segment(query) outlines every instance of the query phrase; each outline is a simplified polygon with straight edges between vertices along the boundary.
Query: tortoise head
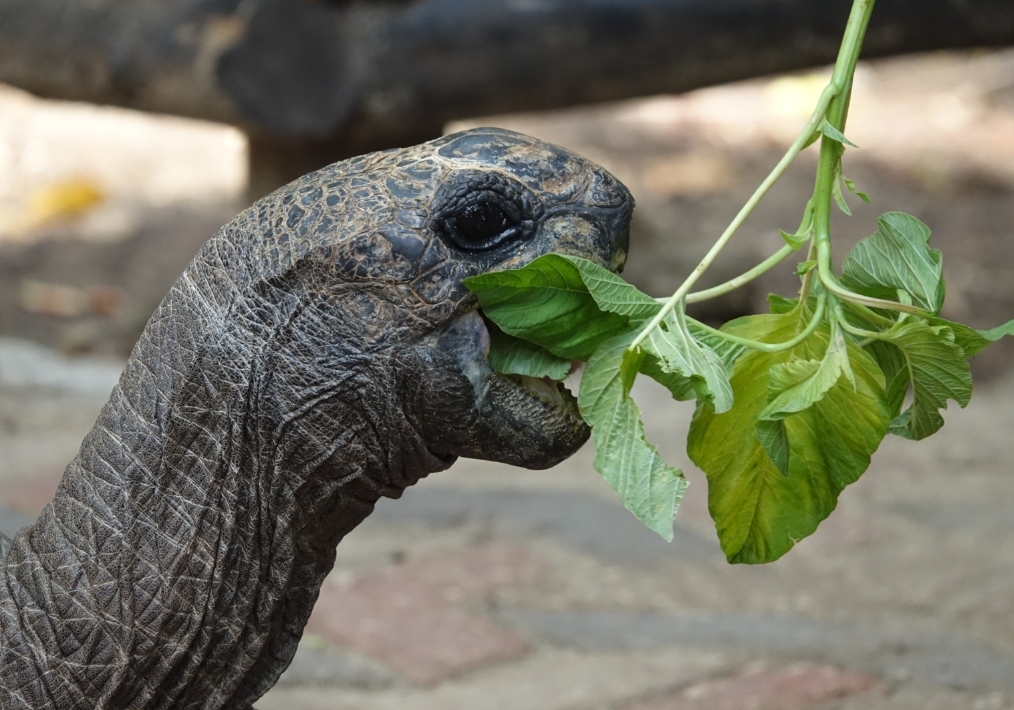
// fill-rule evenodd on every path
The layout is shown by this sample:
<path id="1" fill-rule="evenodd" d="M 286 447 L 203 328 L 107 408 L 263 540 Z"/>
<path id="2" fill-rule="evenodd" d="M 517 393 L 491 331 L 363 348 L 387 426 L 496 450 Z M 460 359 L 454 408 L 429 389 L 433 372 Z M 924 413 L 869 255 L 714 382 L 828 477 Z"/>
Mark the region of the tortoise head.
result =
<path id="1" fill-rule="evenodd" d="M 447 465 L 457 456 L 486 459 L 531 468 L 548 468 L 574 453 L 587 439 L 590 432 L 579 415 L 575 399 L 563 386 L 497 375 L 488 366 L 489 335 L 475 297 L 461 283 L 468 277 L 488 271 L 519 267 L 551 251 L 580 256 L 616 271 L 626 259 L 633 200 L 627 189 L 601 167 L 565 150 L 510 131 L 484 128 L 454 134 L 413 148 L 374 154 L 332 165 L 298 180 L 262 201 L 259 223 L 277 226 L 262 232 L 263 251 L 283 250 L 278 277 L 303 300 L 303 340 L 318 340 L 317 347 L 336 350 L 329 363 L 355 361 L 373 372 L 370 381 L 382 384 L 394 414 L 409 423 L 429 452 Z M 320 377 L 337 376 L 316 356 L 305 366 Z"/>

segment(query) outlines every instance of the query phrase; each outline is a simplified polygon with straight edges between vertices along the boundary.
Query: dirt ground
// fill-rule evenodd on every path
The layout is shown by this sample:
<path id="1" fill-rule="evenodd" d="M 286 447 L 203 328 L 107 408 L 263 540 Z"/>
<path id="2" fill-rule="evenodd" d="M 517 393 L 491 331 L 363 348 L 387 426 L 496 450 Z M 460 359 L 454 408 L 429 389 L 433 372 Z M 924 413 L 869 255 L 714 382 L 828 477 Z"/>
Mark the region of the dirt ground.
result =
<path id="1" fill-rule="evenodd" d="M 593 471 L 588 447 L 551 472 L 530 472 L 466 460 L 388 502 L 344 541 L 295 663 L 258 708 L 585 710 L 951 710 L 1014 709 L 1014 375 L 1014 345 L 1005 341 L 975 360 L 976 396 L 967 410 L 949 409 L 944 431 L 921 444 L 890 438 L 818 532 L 772 566 L 731 568 L 721 556 L 706 506 L 706 483 L 682 450 L 691 411 L 648 382 L 635 389 L 650 437 L 670 463 L 685 468 L 692 484 L 678 518 L 676 540 L 668 546 L 633 520 Z M 49 102 L 4 89 L 0 94 L 0 528 L 9 534 L 38 515 L 91 423 L 148 315 L 199 246 L 243 205 L 245 160 L 241 135 L 220 126 Z M 989 327 L 1014 316 L 1014 51 L 907 58 L 862 65 L 847 135 L 863 149 L 849 152 L 844 169 L 874 201 L 836 219 L 838 258 L 888 210 L 910 211 L 932 227 L 948 281 L 947 317 Z M 627 278 L 657 296 L 673 291 L 778 158 L 810 110 L 827 74 L 818 72 L 606 107 L 476 120 L 528 132 L 595 158 L 632 188 L 638 203 Z M 734 276 L 779 248 L 778 228 L 794 229 L 811 188 L 815 158 L 806 154 L 765 201 L 709 276 L 712 282 Z M 791 265 L 733 296 L 700 306 L 698 313 L 715 323 L 762 307 L 768 291 L 793 292 Z"/>

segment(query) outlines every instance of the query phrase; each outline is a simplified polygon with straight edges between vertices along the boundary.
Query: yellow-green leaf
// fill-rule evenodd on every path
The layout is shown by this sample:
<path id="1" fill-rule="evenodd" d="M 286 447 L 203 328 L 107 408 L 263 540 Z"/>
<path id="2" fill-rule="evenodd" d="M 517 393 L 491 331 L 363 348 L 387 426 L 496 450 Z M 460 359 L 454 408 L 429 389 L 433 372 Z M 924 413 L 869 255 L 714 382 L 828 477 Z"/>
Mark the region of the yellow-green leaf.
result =
<path id="1" fill-rule="evenodd" d="M 738 359 L 731 381 L 735 405 L 722 415 L 699 403 L 687 442 L 690 458 L 707 473 L 709 488 L 709 508 L 716 525 L 722 548 L 731 562 L 760 563 L 777 559 L 816 529 L 835 507 L 839 493 L 863 473 L 887 431 L 890 419 L 885 399 L 883 374 L 875 361 L 857 345 L 847 342 L 845 346 L 850 370 L 854 373 L 855 385 L 846 377 L 839 377 L 816 402 L 804 410 L 783 416 L 784 442 L 779 433 L 758 425 L 768 404 L 769 374 L 773 367 L 792 361 L 823 361 L 833 334 L 825 323 L 808 340 L 791 350 L 776 353 L 748 352 Z M 810 314 L 803 308 L 786 313 L 740 318 L 723 328 L 737 336 L 771 343 L 786 342 L 803 330 Z"/>

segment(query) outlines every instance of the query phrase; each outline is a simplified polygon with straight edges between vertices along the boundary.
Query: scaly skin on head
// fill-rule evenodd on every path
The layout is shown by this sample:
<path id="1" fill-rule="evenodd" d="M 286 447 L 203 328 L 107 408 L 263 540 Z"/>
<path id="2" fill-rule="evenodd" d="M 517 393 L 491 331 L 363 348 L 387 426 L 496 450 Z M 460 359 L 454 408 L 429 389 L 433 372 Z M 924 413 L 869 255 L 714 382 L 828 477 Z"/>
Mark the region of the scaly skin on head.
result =
<path id="1" fill-rule="evenodd" d="M 381 496 L 398 498 L 404 488 L 466 456 L 543 469 L 571 455 L 589 436 L 571 396 L 550 403 L 488 370 L 488 334 L 462 279 L 492 269 L 518 267 L 548 252 L 571 253 L 617 269 L 625 260 L 632 200 L 627 190 L 601 168 L 559 148 L 507 131 L 479 128 L 408 149 L 364 156 L 307 175 L 258 202 L 220 230 L 187 268 L 150 320 L 106 406 L 39 521 L 18 533 L 0 567 L 0 708 L 246 708 L 272 686 L 291 659 L 339 541 L 369 514 Z"/>

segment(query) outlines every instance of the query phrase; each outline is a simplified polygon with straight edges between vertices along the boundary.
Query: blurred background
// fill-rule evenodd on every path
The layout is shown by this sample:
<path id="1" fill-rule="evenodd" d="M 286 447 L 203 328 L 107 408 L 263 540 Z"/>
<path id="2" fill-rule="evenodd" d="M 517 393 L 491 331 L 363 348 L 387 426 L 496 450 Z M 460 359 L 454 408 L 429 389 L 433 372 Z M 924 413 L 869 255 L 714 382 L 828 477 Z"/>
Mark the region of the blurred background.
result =
<path id="1" fill-rule="evenodd" d="M 469 126 L 496 125 L 535 135 L 597 160 L 630 187 L 638 202 L 626 278 L 658 297 L 675 289 L 794 139 L 829 77 L 849 4 L 843 0 L 393 0 L 388 2 L 213 0 L 178 2 L 0 0 L 0 160 L 0 529 L 10 534 L 41 511 L 98 412 L 149 315 L 201 244 L 252 200 L 304 172 L 359 152 L 406 145 Z M 752 568 L 726 565 L 707 513 L 706 482 L 683 452 L 691 411 L 646 382 L 635 389 L 651 439 L 693 482 L 668 546 L 638 524 L 592 470 L 589 448 L 550 472 L 531 472 L 466 460 L 388 502 L 344 541 L 296 659 L 259 708 L 586 710 L 1011 709 L 1014 702 L 1014 349 L 1008 338 L 972 361 L 977 391 L 967 410 L 950 409 L 943 432 L 918 444 L 891 437 L 821 529 L 774 565 Z M 1014 7 L 1006 0 L 880 0 L 857 77 L 847 134 L 861 149 L 846 154 L 845 171 L 873 201 L 835 219 L 838 259 L 887 211 L 902 209 L 927 222 L 944 257 L 948 318 L 987 328 L 1014 317 L 1014 49 Z M 734 276 L 780 248 L 778 229 L 794 230 L 812 186 L 816 155 L 811 149 L 789 171 L 708 274 L 713 283 Z M 698 306 L 697 315 L 713 323 L 765 308 L 766 293 L 795 291 L 788 264 L 731 296 Z"/>

